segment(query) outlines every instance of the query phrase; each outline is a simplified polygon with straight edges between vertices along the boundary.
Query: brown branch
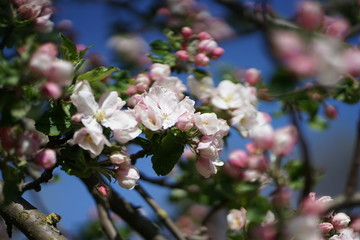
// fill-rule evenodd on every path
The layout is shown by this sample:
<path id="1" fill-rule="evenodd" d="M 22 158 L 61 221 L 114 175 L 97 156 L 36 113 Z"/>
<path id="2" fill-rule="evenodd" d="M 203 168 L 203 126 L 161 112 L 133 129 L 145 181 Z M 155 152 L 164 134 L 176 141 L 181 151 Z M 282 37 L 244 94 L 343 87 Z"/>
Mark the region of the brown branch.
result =
<path id="1" fill-rule="evenodd" d="M 174 189 L 174 188 L 183 189 L 183 188 L 180 184 L 176 183 L 170 183 L 166 181 L 168 179 L 164 178 L 152 178 L 148 176 L 147 177 L 144 173 L 140 172 L 140 173 L 141 180 L 143 180 L 150 183 L 160 186 L 166 187 Z"/>
<path id="2" fill-rule="evenodd" d="M 325 213 L 329 213 L 329 212 L 342 209 L 355 207 L 360 205 L 360 192 L 356 192 L 358 193 L 354 193 L 350 198 L 343 194 L 340 195 L 334 198 L 333 201 L 329 202 L 328 206 L 327 207 L 324 212 Z"/>
<path id="3" fill-rule="evenodd" d="M 298 120 L 298 115 L 294 105 L 289 105 L 290 116 L 292 121 L 292 124 L 296 127 L 298 134 L 298 138 L 301 150 L 305 173 L 305 177 L 304 186 L 302 190 L 302 194 L 300 196 L 299 202 L 300 202 L 308 196 L 311 190 L 312 186 L 314 182 L 313 175 L 313 170 L 309 151 L 308 146 L 302 131 L 301 128 L 300 124 Z"/>
<path id="4" fill-rule="evenodd" d="M 358 120 L 357 127 L 357 136 L 354 153 L 351 165 L 350 165 L 347 182 L 344 191 L 344 195 L 349 198 L 355 193 L 357 185 L 358 177 L 358 171 L 360 164 L 360 120 Z"/>
<path id="5" fill-rule="evenodd" d="M 21 191 L 23 193 L 28 190 L 33 189 L 37 192 L 39 192 L 41 189 L 41 184 L 43 183 L 47 183 L 53 176 L 53 171 L 57 166 L 56 164 L 55 166 L 49 169 L 46 169 L 41 175 L 41 176 L 33 181 L 26 183 L 22 186 Z"/>
<path id="6" fill-rule="evenodd" d="M 8 226 L 8 229 L 11 229 L 11 225 L 15 226 L 30 240 L 66 240 L 67 238 L 61 234 L 59 230 L 53 225 L 49 224 L 46 220 L 46 215 L 39 211 L 27 201 L 21 197 L 20 197 L 13 202 L 7 205 L 2 205 L 0 208 L 0 214 L 3 218 Z M 3 184 L 4 183 L 0 182 L 0 192 L 2 192 Z M 3 202 L 3 196 L 1 196 L 0 202 Z"/>
<path id="7" fill-rule="evenodd" d="M 160 234 L 159 228 L 155 225 L 148 219 L 141 214 L 135 207 L 124 199 L 113 190 L 108 184 L 102 183 L 109 189 L 109 193 L 108 200 L 110 208 L 113 212 L 120 216 L 123 220 L 129 224 L 129 226 L 139 233 L 144 239 L 155 240 L 166 240 L 166 238 Z M 81 179 L 88 189 L 90 193 L 96 187 L 98 183 L 98 179 L 94 174 L 88 178 L 84 179 Z"/>
<path id="8" fill-rule="evenodd" d="M 147 155 L 148 153 L 148 151 L 146 150 L 141 150 L 136 153 L 130 155 L 131 162 L 134 166 L 136 163 L 137 159 L 141 158 Z"/>
<path id="9" fill-rule="evenodd" d="M 185 236 L 184 235 L 168 215 L 165 210 L 161 208 L 158 204 L 139 184 L 135 186 L 135 189 L 145 200 L 155 212 L 163 223 L 170 231 L 175 237 L 176 239 L 181 240 L 186 240 Z"/>
<path id="10" fill-rule="evenodd" d="M 99 218 L 99 220 L 103 230 L 107 236 L 109 240 L 120 240 L 122 239 L 118 233 L 116 228 L 114 224 L 106 207 L 105 206 L 105 202 L 101 199 L 97 199 L 96 202 Z M 93 194 L 93 196 L 95 200 L 95 196 Z"/>

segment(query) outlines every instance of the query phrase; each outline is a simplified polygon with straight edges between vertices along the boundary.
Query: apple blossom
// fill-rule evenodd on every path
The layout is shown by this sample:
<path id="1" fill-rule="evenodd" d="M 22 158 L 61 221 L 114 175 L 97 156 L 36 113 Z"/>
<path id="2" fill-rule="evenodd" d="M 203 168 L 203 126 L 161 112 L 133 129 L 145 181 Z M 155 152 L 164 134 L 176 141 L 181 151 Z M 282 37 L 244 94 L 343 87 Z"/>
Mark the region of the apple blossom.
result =
<path id="1" fill-rule="evenodd" d="M 229 229 L 233 231 L 239 231 L 241 230 L 246 226 L 247 222 L 247 212 L 245 208 L 241 208 L 240 210 L 235 209 L 231 209 L 227 215 L 227 221 Z"/>
<path id="2" fill-rule="evenodd" d="M 207 113 L 199 114 L 201 113 L 196 113 L 194 116 L 194 121 L 196 126 L 202 134 L 207 135 L 213 135 L 217 133 L 220 129 L 220 124 L 219 126 L 220 121 L 217 117 L 215 113 Z"/>
<path id="3" fill-rule="evenodd" d="M 187 61 L 189 58 L 189 53 L 185 50 L 178 50 L 175 54 L 175 55 L 177 58 L 178 59 L 183 61 Z"/>
<path id="4" fill-rule="evenodd" d="M 155 81 L 164 80 L 168 77 L 170 76 L 171 72 L 169 65 L 157 63 L 155 63 L 151 65 L 150 70 L 150 75 L 151 79 Z"/>
<path id="5" fill-rule="evenodd" d="M 92 157 L 98 156 L 102 151 L 104 147 L 104 145 L 110 146 L 111 144 L 110 143 L 103 134 L 101 129 L 100 129 L 96 126 L 95 126 L 88 128 L 86 127 L 82 128 L 74 133 L 73 142 L 74 144 L 78 144 L 79 146 L 85 150 L 89 151 Z"/>
<path id="6" fill-rule="evenodd" d="M 212 175 L 216 174 L 217 173 L 217 169 L 216 166 L 222 166 L 223 164 L 223 162 L 219 161 L 217 162 L 207 158 L 198 157 L 196 160 L 195 166 L 197 170 L 203 177 L 208 178 Z"/>
<path id="7" fill-rule="evenodd" d="M 333 228 L 334 230 L 334 226 L 331 223 L 327 222 L 322 222 L 324 223 L 319 223 L 319 228 L 323 235 L 325 235 L 329 233 Z"/>
<path id="8" fill-rule="evenodd" d="M 193 33 L 192 29 L 189 27 L 184 27 L 181 29 L 181 33 L 184 40 L 186 40 L 190 39 Z"/>
<path id="9" fill-rule="evenodd" d="M 247 168 L 249 163 L 248 158 L 248 156 L 246 152 L 242 150 L 235 150 L 231 152 L 229 156 L 229 162 L 231 166 L 239 168 Z"/>
<path id="10" fill-rule="evenodd" d="M 223 55 L 225 51 L 224 49 L 220 47 L 217 47 L 213 49 L 210 54 L 211 59 L 215 59 L 215 60 L 219 58 Z"/>
<path id="11" fill-rule="evenodd" d="M 284 127 L 276 130 L 275 133 L 273 146 L 271 148 L 275 155 L 282 156 L 284 156 L 290 153 L 295 145 L 297 141 L 297 131 L 295 127 L 291 125 Z"/>
<path id="12" fill-rule="evenodd" d="M 218 161 L 219 156 L 221 152 L 223 143 L 221 139 L 217 139 L 211 136 L 203 136 L 200 140 L 198 144 L 196 149 L 197 149 L 201 158 L 206 158 L 211 160 L 212 161 Z"/>
<path id="13" fill-rule="evenodd" d="M 189 88 L 191 94 L 197 98 L 203 101 L 205 101 L 209 98 L 211 97 L 213 89 L 214 89 L 213 79 L 210 77 L 204 77 L 200 79 L 195 78 L 194 76 L 190 75 L 187 79 L 188 84 Z"/>

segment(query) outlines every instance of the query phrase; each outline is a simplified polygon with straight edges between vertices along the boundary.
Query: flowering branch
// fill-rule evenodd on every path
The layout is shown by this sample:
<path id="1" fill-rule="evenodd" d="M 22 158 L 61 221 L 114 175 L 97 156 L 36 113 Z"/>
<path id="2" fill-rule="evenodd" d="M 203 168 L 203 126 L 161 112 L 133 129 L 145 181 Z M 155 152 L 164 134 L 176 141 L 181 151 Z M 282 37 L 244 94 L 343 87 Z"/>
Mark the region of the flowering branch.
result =
<path id="1" fill-rule="evenodd" d="M 41 184 L 43 183 L 47 183 L 53 176 L 53 170 L 58 166 L 56 165 L 52 167 L 52 168 L 44 170 L 44 171 L 39 178 L 38 178 L 33 181 L 25 183 L 22 187 L 21 192 L 23 193 L 28 190 L 34 189 L 37 192 L 41 191 Z"/>

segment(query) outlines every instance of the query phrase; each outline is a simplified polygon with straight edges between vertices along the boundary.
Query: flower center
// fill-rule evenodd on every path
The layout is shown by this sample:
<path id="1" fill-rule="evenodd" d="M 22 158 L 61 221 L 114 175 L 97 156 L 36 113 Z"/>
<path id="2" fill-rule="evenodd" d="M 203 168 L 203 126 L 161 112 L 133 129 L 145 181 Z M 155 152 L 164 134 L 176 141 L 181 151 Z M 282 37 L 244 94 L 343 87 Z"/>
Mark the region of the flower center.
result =
<path id="1" fill-rule="evenodd" d="M 96 120 L 99 122 L 101 122 L 105 117 L 105 113 L 102 111 L 98 111 L 95 115 Z"/>

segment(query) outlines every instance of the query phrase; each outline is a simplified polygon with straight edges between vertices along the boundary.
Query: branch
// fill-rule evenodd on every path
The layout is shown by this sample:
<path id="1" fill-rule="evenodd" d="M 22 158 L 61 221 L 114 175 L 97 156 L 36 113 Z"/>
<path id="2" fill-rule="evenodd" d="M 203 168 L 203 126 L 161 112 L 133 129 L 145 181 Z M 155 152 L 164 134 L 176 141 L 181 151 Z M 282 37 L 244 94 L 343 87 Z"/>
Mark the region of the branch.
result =
<path id="1" fill-rule="evenodd" d="M 140 172 L 140 175 L 141 179 L 147 182 L 157 185 L 170 188 L 173 189 L 175 188 L 182 189 L 184 188 L 179 184 L 177 183 L 168 183 L 166 180 L 166 178 L 158 178 L 160 179 L 152 178 L 150 177 L 145 175 L 144 173 Z"/>
<path id="2" fill-rule="evenodd" d="M 360 164 L 360 120 L 358 120 L 357 127 L 357 137 L 356 142 L 355 149 L 351 165 L 350 165 L 348 177 L 344 192 L 344 195 L 350 198 L 355 192 L 356 190 L 358 178 L 358 171 Z"/>
<path id="3" fill-rule="evenodd" d="M 138 159 L 143 157 L 147 155 L 145 154 L 148 154 L 148 151 L 146 150 L 141 150 L 136 153 L 130 155 L 131 163 L 133 165 L 135 165 L 137 160 Z"/>
<path id="4" fill-rule="evenodd" d="M 298 136 L 303 160 L 305 172 L 305 180 L 303 189 L 300 198 L 299 202 L 300 202 L 308 196 L 311 190 L 312 186 L 314 182 L 312 165 L 307 143 L 301 129 L 296 110 L 294 105 L 289 105 L 290 114 L 293 125 L 295 126 L 298 132 Z"/>
<path id="5" fill-rule="evenodd" d="M 340 195 L 334 198 L 333 201 L 329 202 L 328 206 L 325 210 L 324 213 L 329 213 L 329 212 L 341 209 L 354 207 L 360 205 L 360 192 L 356 192 L 358 193 L 354 193 L 350 198 L 343 194 Z"/>
<path id="6" fill-rule="evenodd" d="M 181 240 L 185 240 L 184 234 L 180 231 L 176 225 L 168 215 L 165 210 L 161 208 L 155 200 L 154 200 L 139 184 L 135 186 L 135 189 L 146 201 L 159 217 L 160 219 L 164 224 L 171 232 L 175 237 L 176 239 Z"/>
<path id="7" fill-rule="evenodd" d="M 56 164 L 55 166 L 49 169 L 46 169 L 41 175 L 41 176 L 33 181 L 26 183 L 22 186 L 21 192 L 23 193 L 28 190 L 33 189 L 37 192 L 39 192 L 41 189 L 41 184 L 43 183 L 47 183 L 53 176 L 53 171 L 57 166 Z"/>
<path id="8" fill-rule="evenodd" d="M 23 198 L 19 197 L 18 199 L 11 203 L 7 205 L 0 207 L 0 214 L 4 219 L 8 226 L 8 230 L 11 229 L 11 225 L 15 226 L 30 240 L 66 240 L 66 237 L 61 234 L 59 230 L 55 226 L 55 224 L 52 225 L 46 221 L 46 215 L 39 211 L 33 206 Z M 4 183 L 0 182 L 0 192 L 2 192 L 3 184 Z"/>
<path id="9" fill-rule="evenodd" d="M 106 207 L 105 206 L 105 202 L 97 196 L 98 199 L 95 200 L 96 202 L 99 218 L 102 228 L 107 236 L 109 240 L 122 240 L 122 239 L 118 233 L 114 224 Z M 93 194 L 94 199 L 96 198 Z"/>
<path id="10" fill-rule="evenodd" d="M 102 183 L 109 189 L 109 193 L 108 200 L 111 210 L 122 218 L 126 222 L 130 225 L 129 226 L 139 233 L 144 239 L 155 240 L 166 240 L 166 238 L 160 234 L 159 228 L 155 225 L 148 219 L 142 215 L 136 208 L 124 199 L 117 194 L 108 184 Z M 98 179 L 94 174 L 88 178 L 84 179 L 81 179 L 88 189 L 90 193 L 91 193 L 98 183 Z"/>

